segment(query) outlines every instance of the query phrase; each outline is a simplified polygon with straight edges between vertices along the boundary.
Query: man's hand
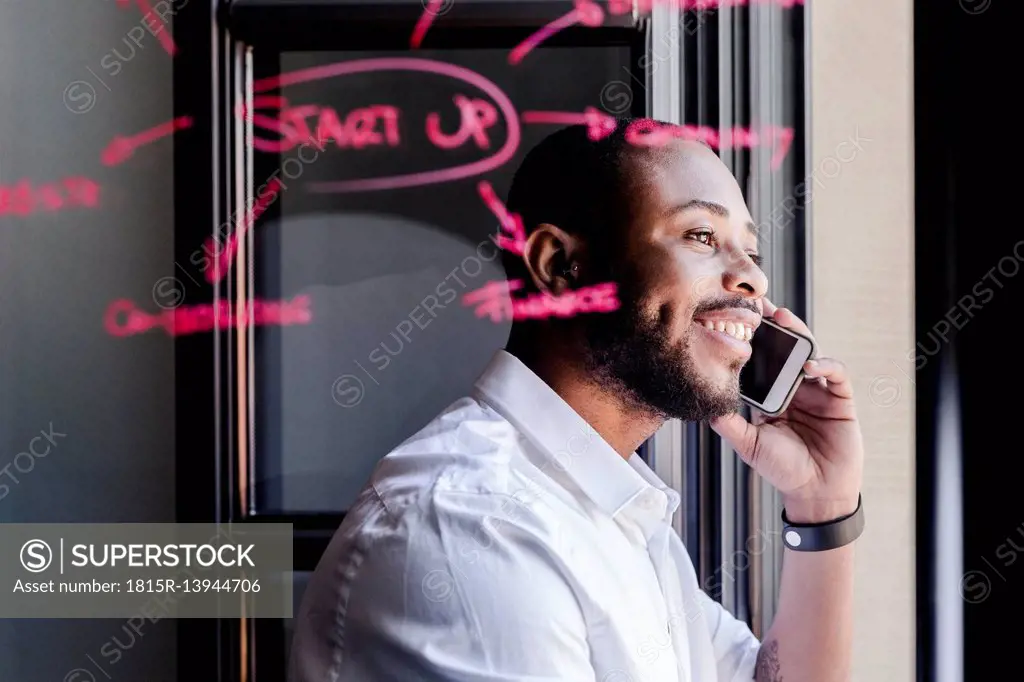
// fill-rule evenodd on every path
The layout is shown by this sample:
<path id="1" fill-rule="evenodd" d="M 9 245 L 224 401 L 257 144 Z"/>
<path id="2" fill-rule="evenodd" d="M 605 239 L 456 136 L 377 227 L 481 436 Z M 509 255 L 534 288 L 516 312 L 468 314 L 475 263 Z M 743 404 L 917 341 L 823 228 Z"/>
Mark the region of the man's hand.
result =
<path id="1" fill-rule="evenodd" d="M 830 521 L 855 511 L 862 483 L 863 453 L 862 437 L 854 406 L 852 387 L 843 364 L 831 358 L 817 358 L 804 365 L 806 376 L 787 409 L 778 417 L 769 417 L 755 411 L 753 425 L 737 413 L 714 420 L 710 423 L 717 433 L 730 443 L 744 461 L 781 492 L 788 519 L 796 523 L 809 523 Z M 807 326 L 788 309 L 776 307 L 764 298 L 764 315 L 783 327 L 813 338 Z"/>

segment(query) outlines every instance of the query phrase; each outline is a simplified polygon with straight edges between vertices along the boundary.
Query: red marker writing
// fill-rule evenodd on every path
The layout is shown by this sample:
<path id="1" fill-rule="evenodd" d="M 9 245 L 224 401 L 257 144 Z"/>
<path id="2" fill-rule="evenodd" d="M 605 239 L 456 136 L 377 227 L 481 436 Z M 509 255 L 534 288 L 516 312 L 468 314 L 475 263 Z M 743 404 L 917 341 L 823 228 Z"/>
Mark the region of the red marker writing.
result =
<path id="1" fill-rule="evenodd" d="M 492 186 L 487 181 L 481 181 L 478 185 L 478 191 L 487 206 L 498 219 L 500 228 L 509 234 L 507 235 L 498 235 L 495 241 L 498 246 L 517 255 L 523 255 L 526 238 L 525 229 L 521 217 L 517 214 L 510 214 L 495 192 Z"/>
<path id="2" fill-rule="evenodd" d="M 769 163 L 772 169 L 777 169 L 788 154 L 794 137 L 793 127 L 762 126 L 760 133 L 751 128 L 735 127 L 720 130 L 705 126 L 678 125 L 659 122 L 652 119 L 640 119 L 632 122 L 625 132 L 627 142 L 639 146 L 662 146 L 674 139 L 684 139 L 700 141 L 715 149 L 721 149 L 733 147 L 748 148 L 774 143 L 774 151 Z M 584 124 L 588 126 L 588 133 L 591 140 L 601 140 L 617 129 L 617 119 L 606 115 L 593 108 L 588 108 L 584 113 L 544 111 L 526 111 L 521 114 L 521 121 L 526 124 L 554 124 L 565 125 Z"/>
<path id="3" fill-rule="evenodd" d="M 514 49 L 509 56 L 509 64 L 519 64 L 528 53 L 557 33 L 576 24 L 591 27 L 600 27 L 604 21 L 604 12 L 595 0 L 574 0 L 575 9 L 545 26 L 530 36 Z M 678 7 L 681 11 L 714 9 L 722 5 L 733 6 L 742 6 L 758 4 L 777 4 L 785 9 L 804 4 L 804 0 L 638 0 L 636 8 L 639 14 L 649 14 L 655 5 L 661 5 Z M 634 9 L 633 0 L 608 0 L 608 13 L 613 16 L 619 16 L 631 13 Z"/>
<path id="4" fill-rule="evenodd" d="M 283 153 L 297 146 L 311 142 L 315 137 L 307 120 L 316 116 L 315 135 L 318 149 L 322 150 L 325 143 L 333 140 L 339 147 L 358 149 L 378 145 L 398 146 L 400 142 L 399 109 L 385 105 L 372 105 L 353 110 L 342 116 L 334 108 L 312 104 L 291 106 L 286 98 L 278 95 L 259 94 L 253 97 L 251 112 L 243 101 L 236 109 L 236 116 L 253 123 L 256 128 L 280 134 L 281 139 L 270 139 L 254 136 L 252 144 L 258 150 L 273 153 Z M 277 118 L 256 112 L 269 110 L 278 112 Z"/>
<path id="5" fill-rule="evenodd" d="M 428 0 L 424 6 L 424 10 L 414 28 L 410 41 L 410 47 L 413 49 L 419 49 L 426 34 L 436 17 L 446 12 L 452 4 L 452 0 Z"/>
<path id="6" fill-rule="evenodd" d="M 468 293 L 462 297 L 462 305 L 475 306 L 476 317 L 489 317 L 493 323 L 508 320 L 545 319 L 551 317 L 569 318 L 578 314 L 611 312 L 621 307 L 617 297 L 617 286 L 613 281 L 569 291 L 556 297 L 546 293 L 535 293 L 522 298 L 510 298 L 510 292 L 523 288 L 522 280 L 490 281 L 481 288 Z"/>
<path id="7" fill-rule="evenodd" d="M 35 185 L 28 179 L 23 179 L 12 185 L 0 185 L 0 216 L 9 215 L 24 217 L 40 211 L 45 212 L 55 212 L 75 208 L 96 208 L 99 204 L 100 185 L 89 179 L 82 177 L 71 177 L 58 182 Z"/>
<path id="8" fill-rule="evenodd" d="M 155 19 L 163 25 L 162 16 L 157 14 L 147 0 L 134 0 L 145 20 L 150 26 Z M 162 30 L 155 34 L 164 50 L 172 57 L 176 55 L 177 49 L 175 42 L 168 32 Z M 126 9 L 130 6 L 131 0 L 116 0 L 120 8 Z M 158 3 L 167 6 L 166 0 Z"/>
<path id="9" fill-rule="evenodd" d="M 522 112 L 521 119 L 523 123 L 570 125 L 584 124 L 588 126 L 588 137 L 593 141 L 597 141 L 606 137 L 614 132 L 617 128 L 618 123 L 616 118 L 591 107 L 587 107 L 582 114 L 572 112 L 532 111 Z"/>
<path id="10" fill-rule="evenodd" d="M 229 237 L 223 249 L 214 259 L 213 267 L 205 271 L 205 278 L 212 284 L 224 278 L 232 266 L 232 262 L 238 250 L 239 241 L 251 228 L 254 223 L 278 197 L 279 191 L 283 184 L 275 177 L 266 184 L 266 191 L 257 196 L 251 211 L 247 211 L 240 221 L 238 227 Z M 207 240 L 206 247 L 207 253 L 217 253 L 215 244 L 212 237 Z"/>
<path id="11" fill-rule="evenodd" d="M 137 148 L 172 134 L 178 130 L 190 128 L 194 122 L 191 116 L 183 116 L 157 126 L 132 136 L 116 136 L 101 153 L 101 161 L 104 165 L 111 166 L 119 164 L 131 157 Z"/>
<path id="12" fill-rule="evenodd" d="M 109 335 L 123 337 L 138 335 L 157 328 L 162 328 L 168 336 L 178 336 L 206 332 L 229 327 L 242 328 L 253 326 L 284 326 L 309 324 L 312 320 L 309 297 L 301 294 L 290 301 L 268 301 L 258 300 L 246 301 L 240 304 L 221 300 L 217 305 L 205 304 L 186 306 L 165 310 L 158 314 L 151 314 L 137 308 L 132 301 L 125 299 L 114 301 L 108 308 L 104 316 L 104 326 Z"/>
<path id="13" fill-rule="evenodd" d="M 498 122 L 498 111 L 491 103 L 481 99 L 473 99 L 457 94 L 453 99 L 461 114 L 460 129 L 454 134 L 449 136 L 443 133 L 440 126 L 440 115 L 435 112 L 428 114 L 426 121 L 426 134 L 432 143 L 442 149 L 452 149 L 462 146 L 471 136 L 480 149 L 487 149 L 491 146 L 486 130 Z"/>
<path id="14" fill-rule="evenodd" d="M 793 128 L 781 128 L 774 126 L 766 126 L 762 128 L 762 135 L 752 129 L 737 127 L 719 130 L 704 126 L 666 124 L 649 119 L 640 119 L 631 123 L 625 134 L 627 142 L 640 146 L 663 146 L 673 139 L 683 139 L 700 141 L 715 149 L 734 147 L 748 148 L 770 143 L 774 139 L 776 146 L 770 162 L 771 169 L 777 169 L 788 152 L 794 136 Z"/>
<path id="15" fill-rule="evenodd" d="M 578 23 L 590 27 L 596 27 L 602 25 L 604 18 L 604 12 L 593 0 L 575 0 L 575 8 L 571 11 L 540 29 L 514 48 L 509 55 L 508 62 L 513 65 L 519 64 L 528 53 L 557 33 Z"/>
<path id="16" fill-rule="evenodd" d="M 455 100 L 461 115 L 460 129 L 451 135 L 441 130 L 440 119 L 432 114 L 427 115 L 427 134 L 435 144 L 444 148 L 473 141 L 480 148 L 491 148 L 486 129 L 500 119 L 505 125 L 505 141 L 484 158 L 452 167 L 389 176 L 309 183 L 305 189 L 314 192 L 360 192 L 410 187 L 447 182 L 480 175 L 501 166 L 513 157 L 521 141 L 518 113 L 510 99 L 496 84 L 481 75 L 463 67 L 433 60 L 410 58 L 374 58 L 347 61 L 302 69 L 254 81 L 252 87 L 254 93 L 265 93 L 270 90 L 294 84 L 361 73 L 393 71 L 431 73 L 461 81 L 482 92 L 488 100 L 472 98 L 462 95 Z M 285 125 L 284 116 L 280 119 L 269 119 L 286 141 L 298 137 L 294 126 Z M 268 99 L 267 104 L 281 106 L 281 100 Z M 286 144 L 281 141 L 268 140 L 272 144 Z"/>

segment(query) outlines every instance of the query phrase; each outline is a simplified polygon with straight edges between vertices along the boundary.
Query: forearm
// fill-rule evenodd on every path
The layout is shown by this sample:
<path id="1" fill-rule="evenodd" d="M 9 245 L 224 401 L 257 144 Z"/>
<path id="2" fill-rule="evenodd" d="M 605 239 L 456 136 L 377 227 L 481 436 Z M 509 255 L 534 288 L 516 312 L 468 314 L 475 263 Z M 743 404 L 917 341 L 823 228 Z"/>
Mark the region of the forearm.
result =
<path id="1" fill-rule="evenodd" d="M 776 616 L 762 643 L 755 674 L 755 682 L 846 682 L 851 677 L 854 564 L 855 542 L 839 548 L 820 552 L 801 552 L 785 549 L 784 553 L 779 606 Z M 850 513 L 851 509 L 800 513 L 800 519 L 787 509 L 790 517 L 794 522 L 827 520 Z"/>

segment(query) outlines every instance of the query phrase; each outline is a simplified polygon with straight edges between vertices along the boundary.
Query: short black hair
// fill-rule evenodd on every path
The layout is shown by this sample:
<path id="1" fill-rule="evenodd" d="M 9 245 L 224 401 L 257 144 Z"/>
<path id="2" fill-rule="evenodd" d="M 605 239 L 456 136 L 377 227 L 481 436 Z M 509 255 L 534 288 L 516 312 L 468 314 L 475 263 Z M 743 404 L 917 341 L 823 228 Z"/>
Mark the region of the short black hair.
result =
<path id="1" fill-rule="evenodd" d="M 509 212 L 520 216 L 527 236 L 541 223 L 549 223 L 584 239 L 598 258 L 609 245 L 609 236 L 629 222 L 635 185 L 637 165 L 634 161 L 639 153 L 651 151 L 628 142 L 625 132 L 634 119 L 619 118 L 614 131 L 601 139 L 591 140 L 587 124 L 572 125 L 554 132 L 529 151 L 514 176 L 506 205 Z M 526 274 L 520 257 L 505 251 L 503 261 L 508 279 L 520 279 Z"/>

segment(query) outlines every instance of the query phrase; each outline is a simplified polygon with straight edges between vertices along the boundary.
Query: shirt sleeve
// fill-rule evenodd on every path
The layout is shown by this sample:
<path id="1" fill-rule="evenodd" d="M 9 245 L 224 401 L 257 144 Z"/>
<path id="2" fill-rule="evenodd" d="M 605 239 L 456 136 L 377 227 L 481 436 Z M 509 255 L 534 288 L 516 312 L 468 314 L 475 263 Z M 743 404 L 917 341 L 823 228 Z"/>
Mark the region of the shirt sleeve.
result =
<path id="1" fill-rule="evenodd" d="M 372 539 L 351 582 L 345 606 L 337 615 L 343 622 L 328 623 L 324 635 L 336 638 L 329 673 L 322 679 L 304 679 L 300 682 L 366 682 L 415 680 L 425 682 L 595 682 L 584 620 L 571 586 L 555 565 L 545 527 L 518 503 L 505 504 L 501 495 L 459 493 L 457 497 L 435 498 L 432 508 L 393 521 L 395 528 Z"/>
<path id="2" fill-rule="evenodd" d="M 746 623 L 736 618 L 719 603 L 710 597 L 703 590 L 697 590 L 701 611 L 706 614 L 717 671 L 718 682 L 753 682 L 757 657 L 760 647 L 760 642 L 752 632 Z"/>

